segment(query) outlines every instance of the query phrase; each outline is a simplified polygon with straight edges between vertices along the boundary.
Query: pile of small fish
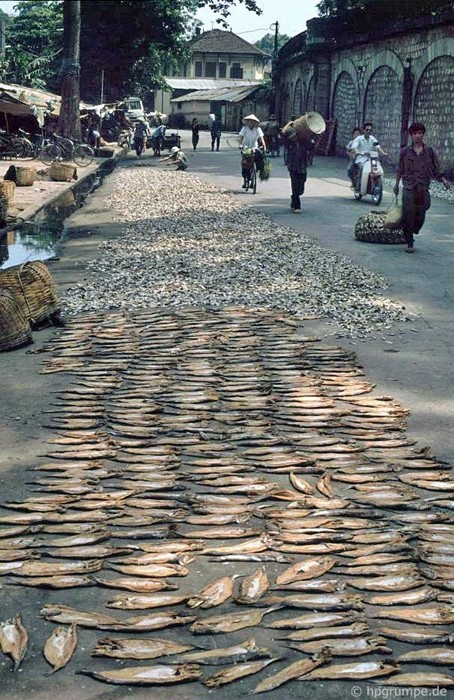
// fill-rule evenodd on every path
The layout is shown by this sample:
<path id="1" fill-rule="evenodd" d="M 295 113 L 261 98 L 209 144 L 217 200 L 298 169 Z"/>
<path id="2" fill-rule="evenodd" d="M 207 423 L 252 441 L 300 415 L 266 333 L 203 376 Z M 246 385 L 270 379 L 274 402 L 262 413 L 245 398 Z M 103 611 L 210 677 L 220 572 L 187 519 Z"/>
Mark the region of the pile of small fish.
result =
<path id="1" fill-rule="evenodd" d="M 404 307 L 382 294 L 388 285 L 386 279 L 340 255 L 319 245 L 315 241 L 290 228 L 277 225 L 263 213 L 243 205 L 230 193 L 185 173 L 130 168 L 113 173 L 115 190 L 107 201 L 124 227 L 121 236 L 99 245 L 99 258 L 88 263 L 86 279 L 70 288 L 62 297 L 62 309 L 68 314 L 117 308 L 131 311 L 156 305 L 164 307 L 199 305 L 218 308 L 228 305 L 268 308 L 298 315 L 326 318 L 342 334 L 357 338 L 383 331 L 410 319 Z"/>
<path id="2" fill-rule="evenodd" d="M 68 381 L 46 413 L 52 444 L 33 468 L 32 494 L 23 501 L 6 501 L 0 507 L 0 574 L 5 587 L 46 588 L 57 598 L 41 607 L 41 617 L 57 625 L 43 643 L 44 656 L 54 672 L 64 668 L 77 652 L 77 636 L 83 634 L 92 654 L 75 671 L 104 682 L 131 686 L 199 682 L 211 689 L 260 673 L 248 688 L 251 694 L 264 693 L 292 681 L 377 679 L 380 684 L 426 687 L 453 687 L 454 570 L 453 482 L 449 465 L 435 459 L 428 448 L 417 448 L 405 435 L 407 411 L 388 396 L 376 396 L 352 353 L 303 335 L 294 316 L 230 307 L 223 309 L 156 310 L 89 314 L 70 321 L 47 345 L 42 373 L 67 372 Z M 26 656 L 32 620 L 27 624 L 15 613 L 0 624 L 0 646 L 18 668 Z M 85 609 L 69 605 L 72 590 L 87 586 Z M 210 635 L 221 636 L 222 642 L 209 645 Z"/>

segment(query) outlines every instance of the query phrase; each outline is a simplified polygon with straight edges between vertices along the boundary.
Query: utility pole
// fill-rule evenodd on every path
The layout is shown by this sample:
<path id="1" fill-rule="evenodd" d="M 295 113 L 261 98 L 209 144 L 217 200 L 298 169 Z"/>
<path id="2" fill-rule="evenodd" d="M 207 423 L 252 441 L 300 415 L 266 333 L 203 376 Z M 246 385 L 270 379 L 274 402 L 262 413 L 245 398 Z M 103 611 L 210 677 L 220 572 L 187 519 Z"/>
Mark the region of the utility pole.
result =
<path id="1" fill-rule="evenodd" d="M 274 37 L 274 47 L 272 59 L 272 70 L 271 74 L 272 84 L 271 89 L 270 110 L 269 108 L 270 114 L 275 114 L 276 110 L 276 92 L 277 66 L 278 44 L 278 35 L 279 25 L 278 21 L 276 21 L 270 25 L 270 28 L 274 26 L 275 30 Z"/>
<path id="2" fill-rule="evenodd" d="M 63 55 L 61 73 L 61 85 L 60 90 L 61 98 L 60 113 L 56 131 L 63 136 L 77 140 L 81 140 L 80 109 L 80 65 L 79 61 L 80 51 L 80 27 L 81 21 L 80 0 L 63 0 Z"/>

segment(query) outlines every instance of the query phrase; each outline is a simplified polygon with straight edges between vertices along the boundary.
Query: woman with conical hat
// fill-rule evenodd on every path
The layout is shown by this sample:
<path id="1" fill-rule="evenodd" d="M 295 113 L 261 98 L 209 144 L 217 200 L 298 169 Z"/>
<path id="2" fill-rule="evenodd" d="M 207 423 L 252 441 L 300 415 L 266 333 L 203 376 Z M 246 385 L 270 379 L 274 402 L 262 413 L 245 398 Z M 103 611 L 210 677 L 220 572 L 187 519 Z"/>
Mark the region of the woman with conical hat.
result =
<path id="1" fill-rule="evenodd" d="M 239 133 L 239 139 L 240 149 L 247 148 L 262 148 L 264 153 L 266 146 L 263 131 L 260 126 L 260 121 L 253 113 L 243 118 L 243 125 Z M 247 186 L 247 182 L 248 170 L 242 167 L 243 185 L 244 190 Z M 260 159 L 264 157 L 261 154 L 256 160 L 258 171 L 260 168 Z M 261 152 L 259 151 L 257 155 Z"/>

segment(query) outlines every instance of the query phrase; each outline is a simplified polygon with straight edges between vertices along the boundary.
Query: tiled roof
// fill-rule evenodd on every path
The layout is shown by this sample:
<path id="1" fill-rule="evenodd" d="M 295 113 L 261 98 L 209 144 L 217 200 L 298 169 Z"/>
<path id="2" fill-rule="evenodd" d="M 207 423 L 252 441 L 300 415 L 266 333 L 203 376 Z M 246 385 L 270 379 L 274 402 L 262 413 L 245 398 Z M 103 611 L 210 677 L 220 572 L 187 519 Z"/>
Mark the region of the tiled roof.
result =
<path id="1" fill-rule="evenodd" d="M 268 57 L 268 54 L 260 49 L 256 46 L 248 42 L 232 32 L 218 29 L 214 29 L 206 32 L 195 38 L 188 44 L 193 53 L 199 52 L 206 53 L 253 54 L 264 57 Z"/>

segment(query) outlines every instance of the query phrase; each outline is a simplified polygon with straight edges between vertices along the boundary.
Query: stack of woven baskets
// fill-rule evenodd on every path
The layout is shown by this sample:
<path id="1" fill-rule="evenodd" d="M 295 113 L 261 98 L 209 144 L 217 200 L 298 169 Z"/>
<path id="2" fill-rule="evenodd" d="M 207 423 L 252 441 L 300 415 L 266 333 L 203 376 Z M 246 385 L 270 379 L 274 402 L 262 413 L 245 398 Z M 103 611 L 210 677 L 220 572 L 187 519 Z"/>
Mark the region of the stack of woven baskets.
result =
<path id="1" fill-rule="evenodd" d="M 386 210 L 373 210 L 366 214 L 361 216 L 356 222 L 354 234 L 356 239 L 362 241 L 371 243 L 394 244 L 398 244 L 405 243 L 404 233 L 401 228 L 394 229 L 386 228 L 385 225 Z"/>
<path id="2" fill-rule="evenodd" d="M 7 350 L 32 342 L 31 329 L 49 325 L 53 317 L 59 317 L 59 305 L 55 285 L 49 270 L 42 261 L 32 261 L 24 264 L 5 269 L 0 271 L 0 350 Z"/>

